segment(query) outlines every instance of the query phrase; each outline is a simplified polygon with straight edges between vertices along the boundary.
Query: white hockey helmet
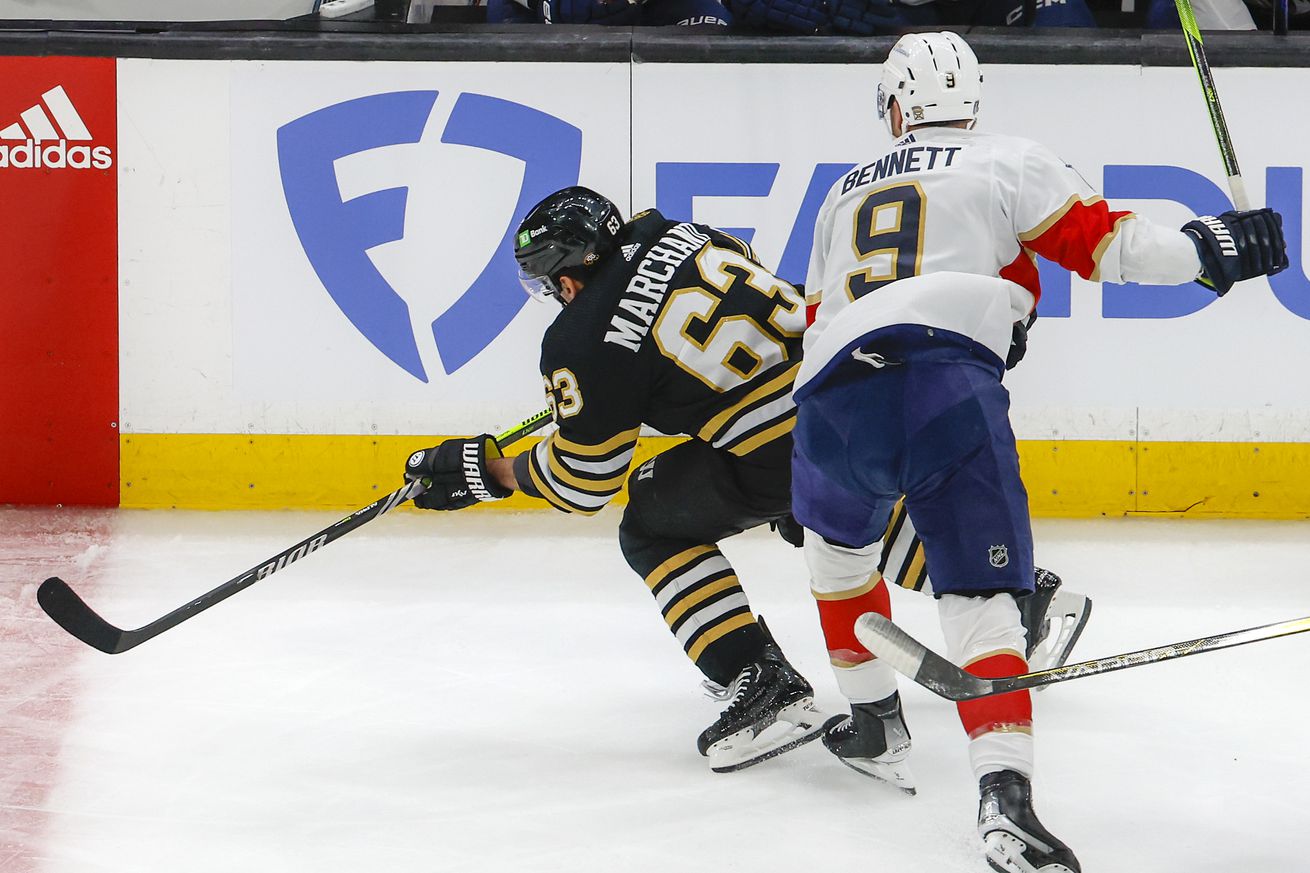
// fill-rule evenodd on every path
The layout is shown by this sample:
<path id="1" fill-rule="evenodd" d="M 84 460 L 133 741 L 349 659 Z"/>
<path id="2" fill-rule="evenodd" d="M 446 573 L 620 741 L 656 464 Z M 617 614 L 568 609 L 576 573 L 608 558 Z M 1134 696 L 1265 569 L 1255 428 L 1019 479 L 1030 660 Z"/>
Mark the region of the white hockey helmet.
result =
<path id="1" fill-rule="evenodd" d="M 891 122 L 888 111 L 891 98 L 895 97 L 905 126 L 948 121 L 969 121 L 971 128 L 978 114 L 982 77 L 976 56 L 963 38 L 952 32 L 906 34 L 896 42 L 883 66 L 877 93 L 877 112 L 891 130 Z"/>

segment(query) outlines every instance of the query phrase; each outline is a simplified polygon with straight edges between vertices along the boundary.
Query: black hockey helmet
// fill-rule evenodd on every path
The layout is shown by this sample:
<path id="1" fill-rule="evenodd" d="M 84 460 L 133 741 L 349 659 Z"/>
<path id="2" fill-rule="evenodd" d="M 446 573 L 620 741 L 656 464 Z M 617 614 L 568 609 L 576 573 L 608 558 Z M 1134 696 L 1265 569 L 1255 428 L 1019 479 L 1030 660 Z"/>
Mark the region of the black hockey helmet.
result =
<path id="1" fill-rule="evenodd" d="M 519 226 L 515 236 L 514 254 L 519 267 L 519 278 L 525 290 L 537 300 L 559 295 L 558 281 L 561 273 L 572 268 L 588 268 L 594 266 L 615 250 L 623 221 L 614 203 L 597 192 L 581 186 L 572 186 L 553 193 L 532 208 Z"/>

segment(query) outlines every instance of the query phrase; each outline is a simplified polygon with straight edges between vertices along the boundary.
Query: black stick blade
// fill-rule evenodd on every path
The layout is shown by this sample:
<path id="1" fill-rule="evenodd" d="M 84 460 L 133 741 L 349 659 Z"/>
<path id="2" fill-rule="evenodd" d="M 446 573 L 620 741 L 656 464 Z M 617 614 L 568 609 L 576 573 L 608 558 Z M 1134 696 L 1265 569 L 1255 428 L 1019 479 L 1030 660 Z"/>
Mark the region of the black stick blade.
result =
<path id="1" fill-rule="evenodd" d="M 73 636 L 90 646 L 108 654 L 116 654 L 131 648 L 134 643 L 125 639 L 126 633 L 108 623 L 95 612 L 59 577 L 50 577 L 40 585 L 37 594 L 38 603 L 48 616 Z"/>

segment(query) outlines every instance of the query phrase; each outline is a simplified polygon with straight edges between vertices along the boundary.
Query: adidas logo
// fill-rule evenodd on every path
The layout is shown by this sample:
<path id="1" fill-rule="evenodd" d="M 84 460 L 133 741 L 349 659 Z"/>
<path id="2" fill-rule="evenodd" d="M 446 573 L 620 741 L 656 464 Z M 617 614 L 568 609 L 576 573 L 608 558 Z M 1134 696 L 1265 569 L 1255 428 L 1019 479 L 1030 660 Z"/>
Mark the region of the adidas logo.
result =
<path id="1" fill-rule="evenodd" d="M 41 95 L 41 102 L 20 113 L 20 120 L 0 129 L 0 168 L 29 169 L 46 168 L 107 169 L 113 165 L 113 156 L 110 147 L 91 145 L 93 137 L 62 86 L 57 86 Z"/>
<path id="2" fill-rule="evenodd" d="M 640 244 L 635 243 L 622 246 L 621 250 L 625 260 L 630 262 L 640 250 Z"/>

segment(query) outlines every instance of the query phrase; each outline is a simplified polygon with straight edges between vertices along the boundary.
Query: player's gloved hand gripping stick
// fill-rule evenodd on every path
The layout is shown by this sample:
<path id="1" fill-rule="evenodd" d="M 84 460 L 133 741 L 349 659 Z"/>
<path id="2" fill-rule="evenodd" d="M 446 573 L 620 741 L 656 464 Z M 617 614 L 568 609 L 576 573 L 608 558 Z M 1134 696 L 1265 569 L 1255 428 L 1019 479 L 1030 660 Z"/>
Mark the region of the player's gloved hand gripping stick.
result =
<path id="1" fill-rule="evenodd" d="M 423 480 L 428 489 L 414 498 L 415 505 L 421 509 L 450 510 L 464 509 L 482 502 L 503 499 L 513 492 L 498 483 L 489 468 L 489 461 L 502 458 L 501 442 L 487 433 L 476 437 L 450 439 L 434 447 L 414 452 L 407 460 L 404 473 L 406 480 Z"/>
<path id="2" fill-rule="evenodd" d="M 117 654 L 132 648 L 185 621 L 272 574 L 427 491 L 430 484 L 415 478 L 396 490 L 246 571 L 162 617 L 134 630 L 121 629 L 110 624 L 94 611 L 59 577 L 50 577 L 38 588 L 37 599 L 42 609 L 66 631 L 86 644 L 109 654 Z M 497 451 L 543 428 L 554 420 L 550 411 L 543 411 L 494 438 Z"/>

